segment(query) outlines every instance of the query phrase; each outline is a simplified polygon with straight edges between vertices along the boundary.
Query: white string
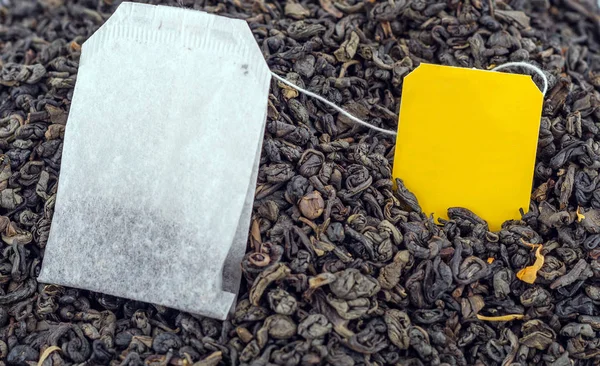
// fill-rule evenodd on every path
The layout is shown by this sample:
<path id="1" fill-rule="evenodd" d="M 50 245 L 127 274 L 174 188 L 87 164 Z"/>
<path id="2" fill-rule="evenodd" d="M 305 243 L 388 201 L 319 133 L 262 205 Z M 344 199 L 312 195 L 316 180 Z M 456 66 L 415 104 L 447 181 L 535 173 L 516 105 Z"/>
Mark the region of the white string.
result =
<path id="1" fill-rule="evenodd" d="M 301 92 L 306 95 L 316 99 L 326 104 L 353 121 L 359 124 L 367 127 L 377 131 L 383 133 L 395 136 L 396 132 L 378 127 L 371 124 L 363 121 L 344 110 L 333 103 L 318 95 L 314 93 L 304 89 L 292 83 L 281 77 L 273 72 L 271 73 L 276 79 L 289 86 Z"/>
<path id="2" fill-rule="evenodd" d="M 538 74 L 542 78 L 544 86 L 542 92 L 545 97 L 547 91 L 549 82 L 546 76 L 542 70 L 536 66 L 532 64 L 525 62 L 510 62 L 497 66 L 490 71 L 498 71 L 506 68 L 515 67 L 521 67 L 526 68 Z"/>
<path id="3" fill-rule="evenodd" d="M 394 136 L 398 134 L 396 132 L 378 127 L 362 120 L 358 118 L 321 96 L 298 86 L 283 78 L 271 71 L 272 76 L 279 81 L 304 94 L 320 101 L 331 107 L 340 113 L 356 123 L 382 133 Z M 548 87 L 548 79 L 542 70 L 531 64 L 524 62 L 509 62 L 495 67 L 490 71 L 497 71 L 511 67 L 524 67 L 538 74 L 542 79 L 544 84 L 542 92 L 545 97 Z"/>

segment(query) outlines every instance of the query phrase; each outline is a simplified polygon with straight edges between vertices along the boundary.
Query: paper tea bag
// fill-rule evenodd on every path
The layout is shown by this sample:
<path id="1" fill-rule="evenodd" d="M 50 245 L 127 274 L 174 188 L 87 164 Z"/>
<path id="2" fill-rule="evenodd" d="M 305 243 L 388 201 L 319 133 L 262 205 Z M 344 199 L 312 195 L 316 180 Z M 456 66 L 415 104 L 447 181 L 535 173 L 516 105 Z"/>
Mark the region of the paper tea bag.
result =
<path id="1" fill-rule="evenodd" d="M 266 116 L 270 72 L 246 22 L 186 9 L 123 2 L 115 13 L 83 46 L 79 71 L 65 136 L 61 173 L 54 216 L 39 281 L 86 289 L 111 295 L 158 304 L 224 320 L 235 300 L 241 278 L 241 264 L 245 251 Z"/>

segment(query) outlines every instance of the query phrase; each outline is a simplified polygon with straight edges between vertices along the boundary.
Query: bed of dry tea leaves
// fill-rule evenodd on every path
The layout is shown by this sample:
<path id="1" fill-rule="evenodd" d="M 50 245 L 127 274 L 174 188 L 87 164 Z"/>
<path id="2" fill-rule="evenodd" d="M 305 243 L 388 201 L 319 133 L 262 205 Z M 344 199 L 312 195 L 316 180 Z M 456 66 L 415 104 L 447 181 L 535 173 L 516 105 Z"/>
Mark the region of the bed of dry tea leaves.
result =
<path id="1" fill-rule="evenodd" d="M 325 106 L 273 81 L 248 255 L 243 262 L 245 280 L 237 310 L 229 321 L 220 322 L 152 305 L 36 282 L 52 217 L 60 168 L 62 140 L 76 76 L 81 45 L 118 5 L 119 0 L 0 0 L 0 313 L 0 365 L 125 364 L 170 365 L 442 365 L 591 365 L 600 362 L 600 261 L 600 167 L 598 89 L 600 19 L 593 0 L 398 0 L 390 1 L 328 0 L 275 2 L 271 0 L 185 0 L 165 2 L 247 20 L 271 69 L 379 126 L 394 129 L 403 77 L 421 62 L 482 68 L 510 61 L 530 61 L 546 70 L 551 83 L 544 107 L 530 211 L 519 221 L 507 222 L 499 233 L 488 232 L 485 222 L 462 209 L 451 209 L 449 221 L 439 228 L 421 214 L 415 198 L 404 190 L 393 193 L 390 178 L 394 140 L 353 125 Z M 484 317 L 508 316 L 513 321 L 493 322 Z M 517 279 L 536 278 L 533 285 Z"/>

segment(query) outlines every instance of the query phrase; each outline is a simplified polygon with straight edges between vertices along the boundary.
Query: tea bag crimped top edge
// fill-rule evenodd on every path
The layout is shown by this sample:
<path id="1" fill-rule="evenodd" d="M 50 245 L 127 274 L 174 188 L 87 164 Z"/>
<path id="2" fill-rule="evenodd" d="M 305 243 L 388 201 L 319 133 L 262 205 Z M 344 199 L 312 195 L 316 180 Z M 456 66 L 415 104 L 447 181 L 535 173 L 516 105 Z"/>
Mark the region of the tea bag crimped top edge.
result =
<path id="1" fill-rule="evenodd" d="M 230 19 L 193 10 L 124 2 L 115 13 L 83 46 L 78 77 L 66 131 L 56 207 L 39 281 L 80 288 L 126 298 L 158 304 L 223 320 L 234 302 L 241 277 L 240 263 L 244 255 L 253 196 L 265 123 L 270 72 L 247 24 L 243 20 Z M 222 268 L 226 259 L 230 268 Z"/>
<path id="2" fill-rule="evenodd" d="M 198 10 L 129 2 L 122 2 L 113 15 L 81 47 L 91 56 L 100 51 L 107 39 L 116 38 L 128 38 L 142 43 L 167 44 L 180 44 L 182 48 L 199 50 L 241 58 L 248 61 L 248 71 L 262 85 L 268 85 L 270 81 L 270 71 L 252 34 L 247 24 L 244 20 L 218 16 Z M 161 32 L 147 32 L 148 29 L 158 30 Z"/>

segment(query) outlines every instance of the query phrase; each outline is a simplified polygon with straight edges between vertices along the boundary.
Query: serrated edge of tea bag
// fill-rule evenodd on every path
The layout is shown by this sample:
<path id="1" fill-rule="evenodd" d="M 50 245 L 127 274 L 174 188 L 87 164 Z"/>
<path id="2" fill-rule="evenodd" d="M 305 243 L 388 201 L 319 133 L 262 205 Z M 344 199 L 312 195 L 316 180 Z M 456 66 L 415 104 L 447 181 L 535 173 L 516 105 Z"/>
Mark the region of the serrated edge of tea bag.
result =
<path id="1" fill-rule="evenodd" d="M 224 290 L 222 290 L 206 297 L 210 299 L 215 306 L 211 309 L 203 309 L 200 315 L 197 310 L 190 307 L 182 306 L 175 307 L 177 310 L 221 320 L 225 320 L 235 306 L 235 302 L 237 295 Z M 94 292 L 106 294 L 111 296 L 120 297 L 132 300 L 144 302 L 148 303 L 148 300 L 135 296 L 124 296 L 121 294 L 111 293 L 93 286 L 85 286 L 65 280 L 61 281 L 50 281 L 45 278 L 47 271 L 42 270 L 37 278 L 38 283 L 44 284 L 50 284 L 68 287 L 81 289 Z M 172 304 L 164 303 L 157 301 L 153 301 L 150 303 L 157 305 L 174 308 Z M 213 311 L 217 309 L 222 311 Z"/>
<path id="2" fill-rule="evenodd" d="M 249 61 L 246 65 L 250 75 L 263 87 L 270 84 L 270 70 L 267 65 L 248 25 L 244 20 L 224 17 L 196 10 L 166 6 L 144 4 L 128 2 L 122 2 L 115 12 L 82 46 L 86 57 L 82 57 L 80 67 L 84 66 L 86 59 L 90 59 L 104 47 L 107 41 L 115 38 L 125 39 L 144 44 L 180 45 L 183 49 L 208 51 L 213 54 L 230 56 Z M 231 42 L 228 46 L 225 42 Z"/>
<path id="3" fill-rule="evenodd" d="M 242 273 L 240 264 L 245 256 L 249 233 L 249 229 L 252 215 L 252 210 L 256 188 L 257 181 L 264 134 L 262 134 L 257 146 L 253 170 L 247 192 L 246 200 L 236 230 L 231 248 L 226 257 L 222 271 L 229 266 L 239 266 L 238 270 L 236 270 L 231 278 L 226 278 L 223 275 L 223 282 L 222 286 L 223 290 L 237 295 L 242 277 Z M 266 125 L 267 113 L 265 109 L 263 120 L 263 129 Z M 249 215 L 244 215 L 244 208 L 249 209 Z M 235 306 L 232 306 L 231 311 L 235 310 Z"/>

